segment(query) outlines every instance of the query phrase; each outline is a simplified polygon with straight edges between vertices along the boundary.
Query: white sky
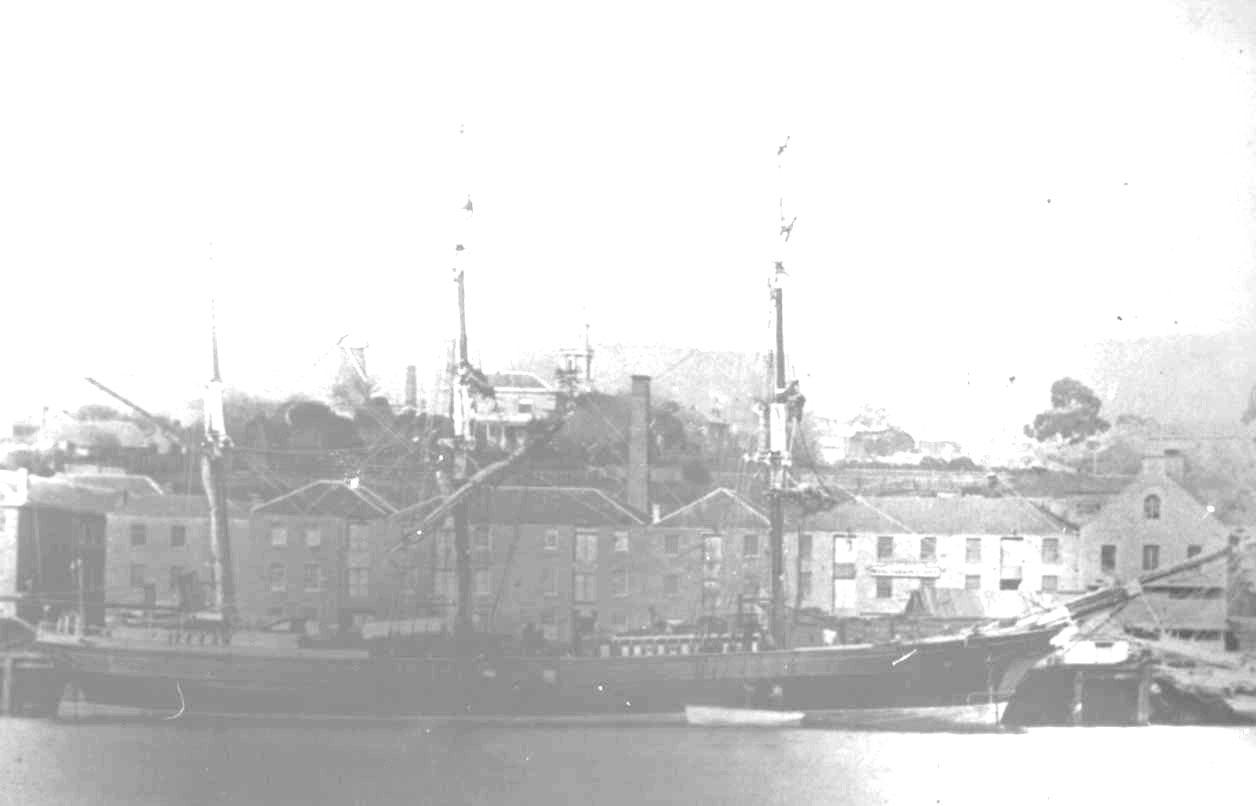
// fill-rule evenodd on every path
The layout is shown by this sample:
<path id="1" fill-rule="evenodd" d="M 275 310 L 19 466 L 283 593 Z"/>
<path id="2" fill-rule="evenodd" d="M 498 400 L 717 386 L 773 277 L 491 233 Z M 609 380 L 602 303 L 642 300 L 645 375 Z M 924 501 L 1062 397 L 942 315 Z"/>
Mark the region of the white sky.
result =
<path id="1" fill-rule="evenodd" d="M 371 344 L 370 368 L 396 388 L 409 361 L 431 378 L 451 333 L 452 222 L 468 188 L 476 204 L 468 280 L 472 349 L 491 370 L 517 353 L 576 340 L 589 320 L 595 341 L 755 350 L 767 348 L 765 283 L 774 253 L 778 186 L 797 221 L 790 252 L 789 349 L 816 413 L 836 415 L 868 402 L 886 406 L 922 437 L 978 440 L 1016 427 L 1044 405 L 1049 381 L 1077 369 L 1084 346 L 1101 338 L 1214 331 L 1246 325 L 1253 312 L 1255 27 L 1239 1 L 955 2 L 764 4 L 706 3 L 416 3 L 6 4 L 0 10 L 0 262 L 5 276 L 3 417 L 95 399 L 78 377 L 90 372 L 159 410 L 197 397 L 206 372 L 206 297 L 217 293 L 225 377 L 232 386 L 273 394 L 329 384 L 335 340 L 352 331 Z M 785 181 L 777 182 L 774 147 L 791 135 Z M 454 148 L 459 123 L 467 125 L 465 149 Z"/>

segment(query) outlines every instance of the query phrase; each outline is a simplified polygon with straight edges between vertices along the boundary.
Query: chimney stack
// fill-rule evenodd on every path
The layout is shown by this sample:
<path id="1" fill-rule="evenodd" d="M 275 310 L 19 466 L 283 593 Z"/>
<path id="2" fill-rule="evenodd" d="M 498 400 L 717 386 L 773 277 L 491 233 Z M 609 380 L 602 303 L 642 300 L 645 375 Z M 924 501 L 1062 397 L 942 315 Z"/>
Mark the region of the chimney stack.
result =
<path id="1" fill-rule="evenodd" d="M 406 368 L 405 393 L 405 408 L 412 410 L 417 410 L 418 406 L 417 391 L 417 369 L 415 365 L 408 365 Z"/>
<path id="2" fill-rule="evenodd" d="M 636 510 L 647 515 L 651 514 L 649 487 L 650 451 L 650 376 L 632 375 L 631 383 L 630 419 L 628 437 L 627 503 Z"/>

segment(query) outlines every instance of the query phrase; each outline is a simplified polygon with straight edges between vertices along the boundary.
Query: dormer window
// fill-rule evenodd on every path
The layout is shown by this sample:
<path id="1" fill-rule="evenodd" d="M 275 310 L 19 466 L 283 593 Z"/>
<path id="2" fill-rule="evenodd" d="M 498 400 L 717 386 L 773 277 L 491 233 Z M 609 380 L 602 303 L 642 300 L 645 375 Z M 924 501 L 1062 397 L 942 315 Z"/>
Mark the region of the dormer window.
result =
<path id="1" fill-rule="evenodd" d="M 1161 510 L 1161 498 L 1157 495 L 1153 494 L 1145 497 L 1143 504 L 1144 514 L 1145 518 L 1150 519 L 1159 519 Z"/>

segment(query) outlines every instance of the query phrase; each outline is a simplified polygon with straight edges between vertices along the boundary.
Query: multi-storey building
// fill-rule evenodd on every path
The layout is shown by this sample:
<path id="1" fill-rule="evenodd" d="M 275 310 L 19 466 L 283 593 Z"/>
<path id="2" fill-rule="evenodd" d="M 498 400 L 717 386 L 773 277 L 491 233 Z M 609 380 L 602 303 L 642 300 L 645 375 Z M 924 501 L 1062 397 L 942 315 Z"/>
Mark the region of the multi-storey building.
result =
<path id="1" fill-rule="evenodd" d="M 108 602 L 169 606 L 181 605 L 180 586 L 190 581 L 199 591 L 201 603 L 213 602 L 215 585 L 207 501 L 204 495 L 146 495 L 131 498 L 107 516 L 106 597 Z M 232 545 L 233 568 L 236 581 L 247 575 L 241 572 L 249 568 L 249 523 L 247 510 L 235 503 L 228 503 L 228 531 Z"/>
<path id="2" fill-rule="evenodd" d="M 1077 529 L 1021 498 L 973 496 L 951 497 L 900 497 L 843 502 L 831 510 L 811 517 L 804 525 L 803 551 L 786 561 L 787 574 L 798 568 L 813 575 L 803 603 L 840 616 L 902 613 L 913 590 L 923 586 L 977 590 L 1011 590 L 1051 594 L 1081 590 Z M 817 586 L 816 578 L 824 578 L 824 586 Z"/>
<path id="3" fill-rule="evenodd" d="M 47 607 L 62 613 L 76 613 L 86 610 L 88 624 L 100 624 L 103 618 L 105 547 L 105 513 L 116 504 L 115 495 L 63 481 L 32 476 L 26 470 L 0 471 L 0 616 L 15 616 L 35 623 L 48 614 Z"/>
<path id="4" fill-rule="evenodd" d="M 1081 528 L 1083 582 L 1091 588 L 1114 581 L 1128 581 L 1159 568 L 1179 563 L 1193 556 L 1225 548 L 1232 531 L 1214 516 L 1213 509 L 1183 485 L 1184 463 L 1183 456 L 1171 451 L 1144 459 L 1140 474 L 1109 501 Z M 1145 632 L 1222 644 L 1226 636 L 1227 598 L 1226 563 L 1215 563 L 1195 571 L 1179 574 L 1144 587 L 1143 601 L 1126 608 L 1116 616 L 1114 623 Z"/>
<path id="5" fill-rule="evenodd" d="M 518 445 L 530 423 L 537 419 L 544 419 L 557 409 L 559 391 L 533 373 L 517 370 L 509 370 L 491 375 L 488 379 L 494 390 L 494 397 L 490 400 L 477 403 L 476 421 L 482 437 L 489 443 L 497 446 L 504 450 L 512 450 Z"/>
<path id="6" fill-rule="evenodd" d="M 638 566 L 646 557 L 639 516 L 595 488 L 498 486 L 482 488 L 469 498 L 468 513 L 472 554 L 472 596 L 476 626 L 492 632 L 518 634 L 529 624 L 551 641 L 562 644 L 647 623 L 649 608 L 633 606 L 632 585 L 642 583 Z M 457 596 L 456 562 L 452 529 L 447 524 L 406 552 L 399 552 L 398 561 L 413 569 L 411 581 L 402 587 L 402 596 L 412 596 L 419 611 L 425 603 L 440 613 L 452 628 Z M 436 504 L 430 500 L 401 511 L 393 519 L 394 539 L 400 539 Z"/>
<path id="7" fill-rule="evenodd" d="M 253 508 L 250 518 L 249 541 L 237 580 L 237 596 L 241 615 L 259 623 L 289 618 L 304 619 L 310 632 L 352 631 L 368 621 L 398 612 L 398 570 L 392 563 L 393 534 L 388 519 L 397 511 L 391 504 L 367 488 L 352 482 L 319 480 Z"/>

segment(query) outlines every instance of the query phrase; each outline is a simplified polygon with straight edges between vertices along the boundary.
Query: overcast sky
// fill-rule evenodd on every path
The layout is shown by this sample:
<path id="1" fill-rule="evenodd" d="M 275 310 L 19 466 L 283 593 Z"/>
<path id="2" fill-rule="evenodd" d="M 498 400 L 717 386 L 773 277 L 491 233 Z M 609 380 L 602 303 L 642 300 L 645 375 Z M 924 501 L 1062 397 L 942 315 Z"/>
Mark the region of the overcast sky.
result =
<path id="1" fill-rule="evenodd" d="M 1253 314 L 1255 29 L 1243 3 L 1165 0 L 770 4 L 690 3 L 216 3 L 6 4 L 0 12 L 0 258 L 4 271 L 2 416 L 93 399 L 77 378 L 90 372 L 160 409 L 197 397 L 205 375 L 207 297 L 217 295 L 225 376 L 231 386 L 274 394 L 329 383 L 336 340 L 350 332 L 369 343 L 371 368 L 396 389 L 410 361 L 432 378 L 452 331 L 451 261 L 455 212 L 469 191 L 476 204 L 467 277 L 473 352 L 492 370 L 517 353 L 580 339 L 585 321 L 598 341 L 761 351 L 767 347 L 766 280 L 774 257 L 778 191 L 798 223 L 790 246 L 789 350 L 815 410 L 838 414 L 867 402 L 887 406 L 928 438 L 963 437 L 1028 419 L 1055 373 L 1076 371 L 1076 351 L 1101 338 L 1219 331 L 1245 325 Z M 778 180 L 774 149 L 790 135 L 783 179 Z"/>

